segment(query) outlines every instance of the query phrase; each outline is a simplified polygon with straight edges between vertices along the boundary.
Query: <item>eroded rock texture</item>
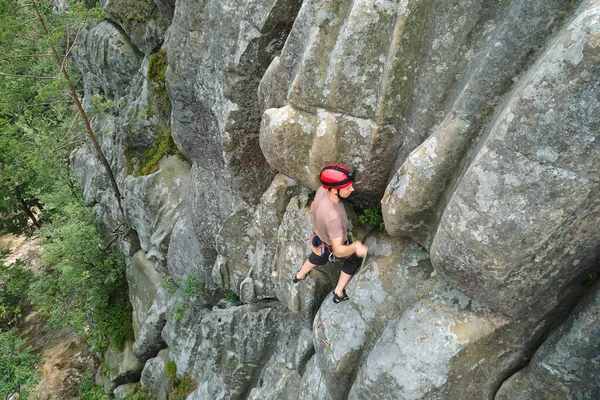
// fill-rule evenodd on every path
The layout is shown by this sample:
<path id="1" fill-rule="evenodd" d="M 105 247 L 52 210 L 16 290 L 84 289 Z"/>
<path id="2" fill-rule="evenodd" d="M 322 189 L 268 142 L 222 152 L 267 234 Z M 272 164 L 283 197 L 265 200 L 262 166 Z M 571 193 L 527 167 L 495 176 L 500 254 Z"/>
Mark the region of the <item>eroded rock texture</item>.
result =
<path id="1" fill-rule="evenodd" d="M 598 326 L 597 281 L 600 257 L 600 1 L 484 0 L 288 0 L 160 1 L 132 0 L 104 4 L 110 18 L 84 31 L 74 56 L 84 78 L 86 108 L 92 112 L 101 100 L 113 102 L 92 122 L 123 194 L 121 215 L 106 175 L 92 151 L 84 146 L 72 154 L 71 161 L 88 203 L 97 205 L 107 239 L 121 234 L 117 246 L 126 256 L 136 340 L 120 355 L 114 348 L 106 355 L 111 377 L 100 382 L 122 398 L 136 379 L 156 398 L 168 398 L 171 385 L 165 366 L 173 361 L 179 378 L 187 377 L 196 383 L 189 399 L 352 399 L 598 398 Z M 312 232 L 310 206 L 322 166 L 333 161 L 357 167 L 356 200 L 346 204 L 352 233 L 370 247 L 364 266 L 347 288 L 351 300 L 338 305 L 330 300 L 341 266 L 340 261 L 317 268 L 298 285 L 290 281 L 309 253 L 308 240 Z M 169 135 L 181 154 L 162 158 L 155 172 L 140 173 L 143 154 Z M 384 232 L 357 222 L 362 202 L 383 202 Z M 166 63 L 163 82 L 154 69 L 158 58 Z M 129 19 L 131 9 L 139 10 L 139 18 Z"/>

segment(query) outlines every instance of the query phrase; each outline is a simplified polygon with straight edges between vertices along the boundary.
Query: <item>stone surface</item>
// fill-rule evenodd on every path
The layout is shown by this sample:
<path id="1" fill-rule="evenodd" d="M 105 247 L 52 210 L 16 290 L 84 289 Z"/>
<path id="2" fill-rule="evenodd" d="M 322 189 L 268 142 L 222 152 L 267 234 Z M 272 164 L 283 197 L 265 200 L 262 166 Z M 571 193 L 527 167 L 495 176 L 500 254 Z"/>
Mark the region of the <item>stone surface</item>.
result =
<path id="1" fill-rule="evenodd" d="M 122 185 L 124 192 L 123 206 L 127 211 L 127 220 L 131 228 L 137 232 L 141 247 L 149 256 L 164 262 L 168 251 L 168 244 L 173 229 L 177 221 L 184 212 L 184 191 L 190 172 L 188 164 L 175 156 L 169 156 L 160 161 L 160 169 L 156 172 L 149 175 L 136 178 L 130 175 L 125 178 Z"/>
<path id="2" fill-rule="evenodd" d="M 369 255 L 363 268 L 350 282 L 346 289 L 351 301 L 338 304 L 333 303 L 330 296 L 326 298 L 315 318 L 313 327 L 315 339 L 316 363 L 322 374 L 323 383 L 327 385 L 331 399 L 346 399 L 362 360 L 367 355 L 370 344 L 378 338 L 389 320 L 396 318 L 402 314 L 404 310 L 415 302 L 432 270 L 427 253 L 419 246 L 407 239 L 390 238 L 386 233 L 379 233 L 366 238 L 365 243 L 369 248 Z"/>
<path id="3" fill-rule="evenodd" d="M 145 361 L 151 357 L 155 357 L 159 350 L 166 347 L 161 337 L 161 332 L 166 322 L 166 302 L 167 296 L 164 289 L 164 281 L 156 270 L 156 264 L 148 259 L 143 251 L 138 251 L 127 266 L 127 277 L 129 284 L 129 295 L 133 310 L 133 324 L 135 339 L 133 346 L 134 353 L 140 360 Z"/>
<path id="4" fill-rule="evenodd" d="M 140 382 L 142 386 L 147 392 L 152 394 L 153 399 L 160 400 L 168 400 L 171 389 L 170 380 L 166 372 L 166 365 L 169 361 L 169 350 L 164 349 L 159 352 L 156 357 L 147 361 L 142 372 Z"/>
<path id="5" fill-rule="evenodd" d="M 244 398 L 256 384 L 261 370 L 274 350 L 276 334 L 280 316 L 279 304 L 271 302 L 264 302 L 223 309 L 215 308 L 212 313 L 204 317 L 200 326 L 201 332 L 201 337 L 195 353 L 196 358 L 191 378 L 198 383 L 198 388 L 187 398 L 194 399 L 217 399 Z"/>
<path id="6" fill-rule="evenodd" d="M 83 81 L 86 94 L 100 93 L 112 100 L 118 100 L 127 93 L 128 83 L 135 75 L 143 57 L 137 53 L 130 40 L 117 26 L 109 21 L 105 20 L 87 30 L 81 32 L 79 41 L 80 45 L 75 47 L 73 56 L 77 67 L 83 72 Z"/>
<path id="7" fill-rule="evenodd" d="M 418 399 L 445 382 L 451 369 L 451 359 L 470 342 L 474 342 L 489 334 L 506 322 L 502 318 L 486 309 L 476 302 L 437 278 L 433 278 L 421 296 L 397 318 L 390 320 L 372 348 L 366 359 L 361 365 L 349 395 L 349 399 L 373 398 L 386 399 Z"/>
<path id="8" fill-rule="evenodd" d="M 531 315 L 540 315 L 557 306 L 564 297 L 577 290 L 578 281 L 595 266 L 600 246 L 600 184 L 598 180 L 600 173 L 598 135 L 600 99 L 597 90 L 600 68 L 598 47 L 600 11 L 597 2 L 590 2 L 558 36 L 542 57 L 521 81 L 491 127 L 488 135 L 448 203 L 431 247 L 431 257 L 436 270 L 471 296 L 509 315 L 516 316 L 527 312 Z"/>
<path id="9" fill-rule="evenodd" d="M 139 381 L 144 364 L 139 361 L 135 356 L 132 350 L 133 342 L 129 340 L 124 343 L 123 350 L 120 351 L 110 344 L 104 355 L 104 359 L 106 363 L 110 368 L 108 377 L 112 385 L 114 385 L 113 388 L 127 383 Z"/>
<path id="10" fill-rule="evenodd" d="M 479 7 L 483 4 L 465 9 L 465 14 L 459 18 L 460 35 L 446 34 L 445 38 L 438 41 L 440 55 L 450 51 L 455 58 L 459 53 L 455 51 L 456 46 L 467 39 L 464 35 L 477 29 L 491 30 L 485 40 L 475 37 L 477 49 L 470 48 L 462 61 L 455 66 L 468 64 L 468 74 L 463 78 L 466 82 L 443 120 L 439 123 L 431 136 L 417 147 L 404 162 L 390 183 L 384 196 L 384 213 L 387 231 L 394 235 L 409 234 L 429 249 L 438 222 L 445 205 L 444 195 L 457 179 L 462 165 L 469 154 L 475 140 L 484 134 L 495 108 L 517 81 L 517 77 L 524 74 L 534 58 L 539 55 L 541 38 L 550 37 L 561 27 L 564 20 L 569 16 L 574 4 L 561 1 L 512 2 L 496 26 L 490 20 L 484 25 L 472 26 L 473 17 L 483 12 Z M 505 2 L 497 2 L 486 13 L 493 15 L 503 8 Z M 442 83 L 446 85 L 454 81 L 446 72 L 441 74 L 447 81 Z M 456 72 L 452 62 L 446 69 Z"/>
<path id="11" fill-rule="evenodd" d="M 570 318 L 545 341 L 536 352 L 528 366 L 513 375 L 505 381 L 496 394 L 495 399 L 502 400 L 583 399 L 595 399 L 600 397 L 600 340 L 600 322 L 598 318 L 600 311 L 600 285 L 598 283 L 579 304 Z"/>
<path id="12" fill-rule="evenodd" d="M 158 49 L 164 40 L 165 33 L 172 19 L 174 4 L 169 4 L 169 1 L 137 0 L 133 0 L 111 1 L 104 1 L 103 8 L 110 16 L 126 33 L 138 51 L 147 55 Z"/>
<path id="13" fill-rule="evenodd" d="M 275 269 L 275 253 L 277 246 L 277 228 L 280 224 L 290 197 L 299 190 L 295 182 L 280 174 L 276 177 L 262 197 L 260 203 L 253 211 L 245 209 L 233 215 L 225 221 L 216 239 L 219 260 L 215 265 L 213 272 L 213 278 L 218 285 L 226 289 L 230 289 L 239 294 L 243 303 L 248 303 L 267 298 L 276 298 L 272 274 Z"/>

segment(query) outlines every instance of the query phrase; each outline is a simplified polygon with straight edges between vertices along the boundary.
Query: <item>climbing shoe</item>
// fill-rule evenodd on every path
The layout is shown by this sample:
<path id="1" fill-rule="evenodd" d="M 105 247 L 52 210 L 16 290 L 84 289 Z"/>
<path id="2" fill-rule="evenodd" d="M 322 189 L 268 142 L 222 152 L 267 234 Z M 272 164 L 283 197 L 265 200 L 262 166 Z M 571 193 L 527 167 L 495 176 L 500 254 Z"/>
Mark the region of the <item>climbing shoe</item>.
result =
<path id="1" fill-rule="evenodd" d="M 308 272 L 305 277 L 306 278 L 300 279 L 296 278 L 297 274 L 295 275 L 294 276 L 292 280 L 294 284 L 295 284 L 301 281 L 305 280 L 308 275 Z"/>
<path id="2" fill-rule="evenodd" d="M 344 289 L 342 296 L 338 296 L 335 292 L 334 290 L 333 295 L 333 302 L 336 303 L 336 304 L 346 300 L 349 300 L 349 296 L 347 295 L 345 290 Z"/>

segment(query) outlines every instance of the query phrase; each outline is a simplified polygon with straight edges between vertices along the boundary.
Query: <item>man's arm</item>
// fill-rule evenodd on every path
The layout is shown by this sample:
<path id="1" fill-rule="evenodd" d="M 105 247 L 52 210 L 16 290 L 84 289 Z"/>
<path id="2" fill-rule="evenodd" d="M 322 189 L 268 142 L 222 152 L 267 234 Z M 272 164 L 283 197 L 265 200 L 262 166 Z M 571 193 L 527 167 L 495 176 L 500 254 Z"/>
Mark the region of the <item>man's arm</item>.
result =
<path id="1" fill-rule="evenodd" d="M 363 257 L 367 254 L 368 248 L 359 241 L 357 241 L 348 245 L 344 245 L 341 237 L 337 238 L 330 238 L 332 242 L 333 254 L 338 258 L 342 258 L 347 257 L 354 253 L 359 257 Z"/>

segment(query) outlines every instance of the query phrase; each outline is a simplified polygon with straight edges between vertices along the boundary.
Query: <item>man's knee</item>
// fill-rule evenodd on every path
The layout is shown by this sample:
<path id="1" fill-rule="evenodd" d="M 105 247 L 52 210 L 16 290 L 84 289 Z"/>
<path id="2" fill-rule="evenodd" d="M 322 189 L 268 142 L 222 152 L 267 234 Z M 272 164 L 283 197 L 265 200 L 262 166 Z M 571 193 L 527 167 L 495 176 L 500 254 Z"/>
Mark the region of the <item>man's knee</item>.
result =
<path id="1" fill-rule="evenodd" d="M 360 267 L 362 263 L 362 258 L 357 257 L 356 254 L 352 254 L 351 256 L 347 257 L 344 261 L 342 268 L 343 272 L 349 275 L 353 275 L 357 272 Z"/>

